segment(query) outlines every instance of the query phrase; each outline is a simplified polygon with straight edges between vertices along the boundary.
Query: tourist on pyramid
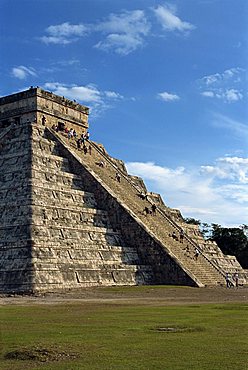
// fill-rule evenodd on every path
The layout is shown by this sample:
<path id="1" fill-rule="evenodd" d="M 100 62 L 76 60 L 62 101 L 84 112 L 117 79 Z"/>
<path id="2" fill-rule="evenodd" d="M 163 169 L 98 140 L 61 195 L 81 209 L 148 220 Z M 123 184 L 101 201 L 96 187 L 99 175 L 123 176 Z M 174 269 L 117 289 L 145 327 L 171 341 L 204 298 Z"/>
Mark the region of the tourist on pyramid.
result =
<path id="1" fill-rule="evenodd" d="M 156 213 L 157 206 L 154 204 L 152 204 L 151 209 L 152 215 L 155 215 Z"/>
<path id="2" fill-rule="evenodd" d="M 68 133 L 68 139 L 70 140 L 73 136 L 73 129 L 71 128 Z"/>
<path id="3" fill-rule="evenodd" d="M 197 260 L 199 256 L 200 251 L 199 250 L 196 246 L 195 251 L 194 257 L 196 261 Z"/>
<path id="4" fill-rule="evenodd" d="M 180 243 L 183 243 L 184 237 L 184 233 L 183 229 L 181 229 L 180 234 Z"/>
<path id="5" fill-rule="evenodd" d="M 116 171 L 115 180 L 120 183 L 121 181 L 121 177 L 119 173 L 117 172 Z"/>
<path id="6" fill-rule="evenodd" d="M 77 139 L 76 144 L 77 142 L 77 149 L 80 150 L 81 148 L 81 139 L 79 139 L 81 138 Z"/>

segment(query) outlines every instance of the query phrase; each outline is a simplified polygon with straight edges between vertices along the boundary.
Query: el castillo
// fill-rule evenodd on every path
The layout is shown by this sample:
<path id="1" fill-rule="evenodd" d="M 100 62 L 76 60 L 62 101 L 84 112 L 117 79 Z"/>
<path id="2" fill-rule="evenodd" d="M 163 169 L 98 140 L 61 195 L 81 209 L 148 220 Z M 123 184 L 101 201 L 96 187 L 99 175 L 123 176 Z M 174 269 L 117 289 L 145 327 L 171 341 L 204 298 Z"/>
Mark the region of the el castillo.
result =
<path id="1" fill-rule="evenodd" d="M 238 273 L 240 284 L 247 284 L 248 272 L 243 269 L 234 256 L 224 255 L 215 243 L 204 239 L 197 225 L 190 225 L 185 222 L 179 210 L 170 208 L 165 204 L 159 194 L 149 192 L 141 178 L 129 175 L 122 160 L 111 157 L 102 145 L 87 138 L 89 109 L 75 102 L 38 88 L 31 88 L 25 91 L 0 98 L 0 203 L 0 293 L 23 293 L 59 291 L 97 286 L 151 285 L 181 285 L 197 287 L 225 286 L 226 275 Z"/>

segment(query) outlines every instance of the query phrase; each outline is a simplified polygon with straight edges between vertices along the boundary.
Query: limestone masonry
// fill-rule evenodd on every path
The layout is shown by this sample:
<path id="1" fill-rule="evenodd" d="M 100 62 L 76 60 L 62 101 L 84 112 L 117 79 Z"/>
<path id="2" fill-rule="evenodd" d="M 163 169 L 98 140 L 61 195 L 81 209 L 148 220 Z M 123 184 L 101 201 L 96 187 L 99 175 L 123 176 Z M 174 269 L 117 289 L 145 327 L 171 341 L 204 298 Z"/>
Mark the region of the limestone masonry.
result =
<path id="1" fill-rule="evenodd" d="M 222 253 L 215 243 L 204 240 L 196 226 L 185 223 L 179 211 L 167 207 L 158 194 L 148 193 L 141 178 L 128 175 L 123 162 L 112 158 L 101 145 L 86 139 L 84 147 L 77 148 L 77 139 L 88 130 L 88 108 L 38 88 L 31 88 L 23 92 L 0 98 L 0 293 L 17 292 L 23 293 L 53 291 L 104 285 L 175 284 L 195 286 L 206 286 L 225 285 L 225 274 L 239 272 L 239 283 L 246 283 L 246 273 L 233 256 L 227 256 Z M 71 128 L 77 132 L 77 138 L 68 138 L 68 132 Z M 157 205 L 154 214 L 150 214 L 152 204 Z"/>

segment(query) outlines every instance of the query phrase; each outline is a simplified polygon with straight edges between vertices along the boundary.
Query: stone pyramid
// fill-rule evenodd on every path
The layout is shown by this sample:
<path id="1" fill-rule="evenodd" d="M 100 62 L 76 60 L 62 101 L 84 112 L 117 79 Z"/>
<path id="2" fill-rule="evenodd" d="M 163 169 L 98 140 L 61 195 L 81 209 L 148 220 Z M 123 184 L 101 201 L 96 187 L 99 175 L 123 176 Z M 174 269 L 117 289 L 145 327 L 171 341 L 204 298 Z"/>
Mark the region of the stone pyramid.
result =
<path id="1" fill-rule="evenodd" d="M 0 98 L 0 220 L 0 292 L 31 292 L 65 290 L 91 286 L 157 284 L 176 284 L 194 286 L 212 286 L 225 284 L 225 272 L 233 273 L 238 272 L 244 283 L 246 278 L 245 272 L 233 256 L 224 256 L 215 243 L 206 242 L 202 237 L 197 227 L 185 224 L 179 211 L 168 208 L 158 194 L 148 193 L 141 178 L 128 175 L 123 162 L 113 158 L 108 154 L 103 146 L 87 140 L 84 148 L 78 149 L 75 137 L 68 138 L 67 130 L 74 129 L 78 137 L 88 130 L 88 108 L 38 88 L 31 88 L 24 92 Z M 157 204 L 154 214 L 143 212 L 151 209 L 152 204 Z M 179 239 L 183 229 L 183 237 Z"/>

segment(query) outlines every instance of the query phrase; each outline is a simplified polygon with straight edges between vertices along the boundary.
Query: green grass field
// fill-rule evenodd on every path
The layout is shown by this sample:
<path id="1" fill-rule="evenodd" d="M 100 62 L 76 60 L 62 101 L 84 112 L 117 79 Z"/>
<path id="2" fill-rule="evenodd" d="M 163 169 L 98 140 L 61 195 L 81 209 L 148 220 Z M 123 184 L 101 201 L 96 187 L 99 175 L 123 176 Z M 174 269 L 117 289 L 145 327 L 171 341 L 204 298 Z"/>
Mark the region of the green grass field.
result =
<path id="1" fill-rule="evenodd" d="M 227 304 L 213 304 L 166 306 L 161 305 L 85 303 L 52 304 L 47 304 L 27 306 L 8 305 L 0 307 L 1 333 L 1 350 L 0 369 L 12 370 L 19 369 L 123 369 L 207 369 L 211 370 L 224 369 L 241 370 L 248 369 L 248 304 L 231 303 Z M 27 354 L 34 357 L 24 360 L 18 358 Z"/>

